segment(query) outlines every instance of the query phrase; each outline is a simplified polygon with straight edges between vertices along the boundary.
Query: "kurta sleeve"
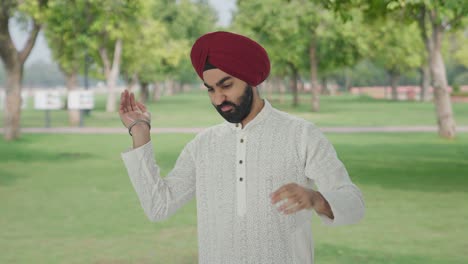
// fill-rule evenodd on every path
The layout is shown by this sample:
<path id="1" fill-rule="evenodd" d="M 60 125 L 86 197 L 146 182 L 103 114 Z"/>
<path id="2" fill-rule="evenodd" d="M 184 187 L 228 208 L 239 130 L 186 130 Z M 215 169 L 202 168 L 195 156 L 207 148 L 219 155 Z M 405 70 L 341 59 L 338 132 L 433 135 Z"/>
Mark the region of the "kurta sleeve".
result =
<path id="1" fill-rule="evenodd" d="M 306 127 L 302 138 L 304 146 L 305 158 L 305 173 L 307 177 L 313 180 L 319 191 L 329 203 L 335 219 L 331 219 L 324 215 L 319 215 L 323 223 L 327 225 L 343 225 L 356 223 L 363 218 L 365 211 L 365 207 L 363 197 L 361 192 L 357 186 L 353 184 L 344 165 L 339 159 L 333 146 L 320 130 L 312 125 Z"/>
<path id="2" fill-rule="evenodd" d="M 164 220 L 176 212 L 177 210 L 194 197 L 196 185 L 195 165 L 193 157 L 191 153 L 191 147 L 190 143 L 184 148 L 178 158 L 174 167 L 165 178 L 161 178 L 160 173 L 160 169 L 156 162 L 153 150 L 152 141 L 138 148 L 125 152 L 121 154 L 125 166 L 132 184 L 137 194 L 144 212 L 151 221 L 159 221 Z"/>

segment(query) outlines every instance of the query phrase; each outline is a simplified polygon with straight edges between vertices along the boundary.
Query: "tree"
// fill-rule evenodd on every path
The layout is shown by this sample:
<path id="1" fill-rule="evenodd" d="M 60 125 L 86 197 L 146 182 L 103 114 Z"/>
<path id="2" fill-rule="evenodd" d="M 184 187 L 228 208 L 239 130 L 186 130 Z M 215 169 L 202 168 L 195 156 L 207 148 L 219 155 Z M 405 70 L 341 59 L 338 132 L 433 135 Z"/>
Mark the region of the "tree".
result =
<path id="1" fill-rule="evenodd" d="M 436 107 L 436 111 L 439 134 L 442 137 L 451 139 L 455 137 L 455 130 L 456 126 L 453 114 L 452 106 L 448 89 L 445 64 L 441 52 L 444 33 L 450 30 L 456 30 L 463 26 L 466 22 L 465 18 L 468 11 L 468 2 L 464 0 L 453 0 L 449 1 L 441 0 L 384 0 L 380 1 L 366 0 L 327 0 L 327 4 L 339 12 L 345 10 L 351 6 L 358 6 L 362 7 L 369 18 L 373 19 L 395 13 L 400 14 L 401 18 L 409 22 L 419 21 L 419 25 L 424 43 L 429 54 L 430 70 L 432 78 L 432 85 L 434 89 L 434 102 Z"/>
<path id="2" fill-rule="evenodd" d="M 20 134 L 21 98 L 21 85 L 23 74 L 23 66 L 31 51 L 34 45 L 39 32 L 41 28 L 41 21 L 43 20 L 44 12 L 47 7 L 47 0 L 39 0 L 19 1 L 9 0 L 0 2 L 0 56 L 4 65 L 7 77 L 6 80 L 6 105 L 4 115 L 4 138 L 9 141 L 19 138 Z M 30 33 L 24 46 L 20 51 L 16 48 L 12 40 L 9 30 L 9 22 L 16 15 L 22 17 L 26 23 L 30 22 L 31 28 Z"/>
<path id="3" fill-rule="evenodd" d="M 274 65 L 274 73 L 278 67 L 280 73 L 288 70 L 291 77 L 294 96 L 293 105 L 297 105 L 298 101 L 297 90 L 297 78 L 300 73 L 307 69 L 310 75 L 312 98 L 311 111 L 319 111 L 319 96 L 320 92 L 319 81 L 319 75 L 323 76 L 334 70 L 354 65 L 361 56 L 361 48 L 356 34 L 351 30 L 342 30 L 352 28 L 351 21 L 346 23 L 325 8 L 320 1 L 314 1 L 292 0 L 288 1 L 280 0 L 270 0 L 266 1 L 240 1 L 235 20 L 239 28 L 246 31 L 255 36 L 266 48 Z"/>
<path id="4" fill-rule="evenodd" d="M 289 4 L 281 0 L 269 0 L 267 1 L 239 1 L 237 11 L 234 18 L 234 30 L 240 31 L 244 34 L 260 42 L 267 51 L 272 65 L 271 74 L 283 77 L 289 75 L 293 97 L 293 106 L 298 106 L 298 95 L 297 82 L 300 71 L 306 67 L 308 59 L 304 54 L 308 54 L 307 37 L 304 37 L 303 28 L 300 27 L 296 12 L 299 8 L 296 1 Z"/>
<path id="5" fill-rule="evenodd" d="M 50 0 L 45 30 L 45 34 L 54 59 L 58 64 L 66 79 L 66 85 L 68 92 L 77 89 L 78 75 L 84 64 L 87 57 L 89 38 L 88 30 L 89 18 L 93 16 L 89 1 L 81 0 L 72 1 Z M 69 114 L 69 124 L 72 126 L 78 126 L 80 121 L 80 110 L 68 110 Z"/>
<path id="6" fill-rule="evenodd" d="M 101 66 L 105 77 L 108 90 L 106 109 L 107 112 L 115 112 L 116 108 L 116 93 L 115 88 L 120 71 L 121 57 L 124 44 L 127 41 L 131 31 L 138 27 L 138 18 L 143 11 L 145 1 L 141 0 L 92 0 L 89 6 L 93 15 L 89 20 L 89 32 L 90 40 L 89 44 L 91 49 L 98 52 L 93 54 L 95 59 Z"/>
<path id="7" fill-rule="evenodd" d="M 390 78 L 390 82 L 392 90 L 392 99 L 397 101 L 397 90 L 399 79 L 402 73 L 409 71 L 421 65 L 422 55 L 419 51 L 424 48 L 418 33 L 418 29 L 416 24 L 405 25 L 397 20 L 387 20 L 368 25 L 372 28 L 369 41 L 370 48 L 369 50 L 370 56 L 375 63 L 385 69 Z"/>
<path id="8" fill-rule="evenodd" d="M 174 1 L 162 1 L 166 8 L 155 8 L 153 12 L 153 16 L 164 23 L 167 27 L 171 39 L 180 45 L 186 46 L 177 50 L 182 53 L 182 58 L 188 58 L 191 46 L 201 35 L 216 30 L 216 12 L 210 4 L 205 0 L 200 0 L 192 1 L 188 0 Z M 181 59 L 177 65 L 170 64 L 166 64 L 166 83 L 172 83 L 175 78 L 179 83 L 179 88 L 185 83 L 192 82 L 198 78 L 193 70 L 192 66 L 189 59 Z M 171 91 L 173 89 L 167 89 Z"/>

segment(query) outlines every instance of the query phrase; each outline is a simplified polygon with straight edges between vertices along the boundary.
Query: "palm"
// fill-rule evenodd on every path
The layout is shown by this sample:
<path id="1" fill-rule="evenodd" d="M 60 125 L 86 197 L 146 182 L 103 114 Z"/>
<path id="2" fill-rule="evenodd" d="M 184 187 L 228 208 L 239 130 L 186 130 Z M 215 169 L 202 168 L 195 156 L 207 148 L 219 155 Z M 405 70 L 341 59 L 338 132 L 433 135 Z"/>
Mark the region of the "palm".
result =
<path id="1" fill-rule="evenodd" d="M 125 127 L 127 127 L 133 122 L 138 119 L 142 119 L 150 121 L 150 115 L 145 106 L 140 103 L 135 101 L 133 93 L 129 93 L 126 89 L 121 95 L 121 100 L 120 104 L 119 113 L 121 120 Z"/>

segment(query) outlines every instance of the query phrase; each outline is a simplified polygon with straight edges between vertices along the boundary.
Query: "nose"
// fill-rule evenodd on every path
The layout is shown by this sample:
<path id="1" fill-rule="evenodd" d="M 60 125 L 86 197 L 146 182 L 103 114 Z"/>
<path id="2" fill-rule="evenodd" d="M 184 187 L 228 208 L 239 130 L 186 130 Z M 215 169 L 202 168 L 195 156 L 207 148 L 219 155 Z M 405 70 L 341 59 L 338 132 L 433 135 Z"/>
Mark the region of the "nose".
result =
<path id="1" fill-rule="evenodd" d="M 216 91 L 216 89 L 213 95 L 213 104 L 215 104 L 217 106 L 221 104 L 226 100 L 226 96 L 220 91 Z"/>

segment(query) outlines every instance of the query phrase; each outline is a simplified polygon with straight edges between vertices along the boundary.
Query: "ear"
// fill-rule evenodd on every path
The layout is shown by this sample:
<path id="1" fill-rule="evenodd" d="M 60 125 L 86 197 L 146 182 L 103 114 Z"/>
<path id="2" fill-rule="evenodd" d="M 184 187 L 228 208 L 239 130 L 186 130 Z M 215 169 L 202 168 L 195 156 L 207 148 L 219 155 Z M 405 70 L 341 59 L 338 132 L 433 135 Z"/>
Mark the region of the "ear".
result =
<path id="1" fill-rule="evenodd" d="M 255 94 L 259 97 L 260 95 L 259 90 L 257 86 L 252 86 L 253 92 Z"/>

